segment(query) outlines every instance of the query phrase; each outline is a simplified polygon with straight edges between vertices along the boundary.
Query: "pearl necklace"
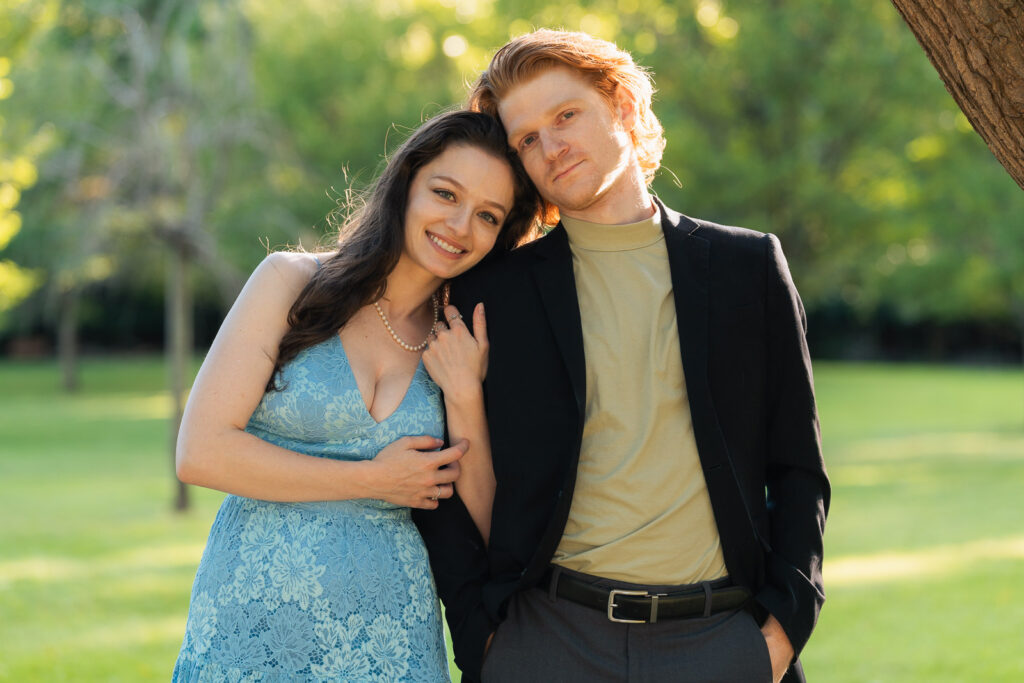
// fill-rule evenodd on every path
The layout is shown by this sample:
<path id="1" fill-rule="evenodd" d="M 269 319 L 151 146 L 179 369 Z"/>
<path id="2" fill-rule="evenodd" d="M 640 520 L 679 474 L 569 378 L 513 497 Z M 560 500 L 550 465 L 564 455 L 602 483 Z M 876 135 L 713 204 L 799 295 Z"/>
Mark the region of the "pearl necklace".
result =
<path id="1" fill-rule="evenodd" d="M 426 347 L 430 338 L 428 333 L 427 338 L 421 343 L 417 345 L 411 345 L 401 339 L 392 326 L 386 315 L 378 302 L 374 302 L 374 306 L 380 318 L 388 331 L 396 343 L 404 349 L 411 352 L 420 351 Z M 439 306 L 436 296 L 432 295 L 431 298 L 434 319 L 431 328 L 432 333 L 439 320 Z"/>

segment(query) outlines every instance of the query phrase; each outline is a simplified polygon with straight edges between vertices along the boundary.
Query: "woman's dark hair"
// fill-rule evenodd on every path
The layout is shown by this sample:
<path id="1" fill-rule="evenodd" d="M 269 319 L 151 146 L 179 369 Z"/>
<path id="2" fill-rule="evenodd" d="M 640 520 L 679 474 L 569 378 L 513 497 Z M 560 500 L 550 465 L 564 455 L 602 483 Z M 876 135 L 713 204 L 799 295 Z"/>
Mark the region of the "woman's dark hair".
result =
<path id="1" fill-rule="evenodd" d="M 477 148 L 509 163 L 514 178 L 514 201 L 495 244 L 494 250 L 509 250 L 537 236 L 542 205 L 540 197 L 515 154 L 508 146 L 505 132 L 499 122 L 489 115 L 465 111 L 442 113 L 418 127 L 392 156 L 358 208 L 349 212 L 341 224 L 337 241 L 337 253 L 324 263 L 300 293 L 288 314 L 289 329 L 280 341 L 275 367 L 267 386 L 268 390 L 278 389 L 276 380 L 282 367 L 304 349 L 326 340 L 335 333 L 362 307 L 380 299 L 385 293 L 387 276 L 398 263 L 404 244 L 404 221 L 411 184 L 417 171 L 454 145 L 465 145 Z"/>

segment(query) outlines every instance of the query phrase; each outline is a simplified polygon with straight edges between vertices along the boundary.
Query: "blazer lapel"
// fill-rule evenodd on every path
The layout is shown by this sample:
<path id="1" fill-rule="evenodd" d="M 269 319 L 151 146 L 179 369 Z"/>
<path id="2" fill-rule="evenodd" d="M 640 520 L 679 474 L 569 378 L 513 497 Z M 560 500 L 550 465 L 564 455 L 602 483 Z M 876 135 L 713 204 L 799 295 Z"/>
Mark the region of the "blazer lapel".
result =
<path id="1" fill-rule="evenodd" d="M 717 437 L 718 424 L 711 399 L 708 377 L 709 311 L 709 242 L 693 233 L 699 228 L 693 221 L 661 205 L 663 227 L 669 259 L 673 291 L 677 314 L 677 325 L 687 393 L 702 463 L 705 469 L 721 465 L 724 454 Z"/>
<path id="2" fill-rule="evenodd" d="M 710 330 L 709 326 L 710 256 L 710 243 L 696 234 L 698 225 L 690 219 L 667 208 L 659 202 L 669 259 L 674 298 L 676 304 L 678 333 L 686 386 L 695 439 L 730 574 L 741 576 L 759 576 L 763 568 L 757 561 L 758 555 L 748 549 L 760 547 L 740 489 L 734 466 L 729 456 L 727 443 L 718 419 L 710 389 L 709 366 Z"/>
<path id="3" fill-rule="evenodd" d="M 544 309 L 569 375 L 580 417 L 584 414 L 586 390 L 585 383 L 585 366 L 581 320 L 572 264 L 572 256 L 565 228 L 560 224 L 536 244 L 535 254 L 538 258 L 534 265 L 533 274 L 544 305 Z"/>

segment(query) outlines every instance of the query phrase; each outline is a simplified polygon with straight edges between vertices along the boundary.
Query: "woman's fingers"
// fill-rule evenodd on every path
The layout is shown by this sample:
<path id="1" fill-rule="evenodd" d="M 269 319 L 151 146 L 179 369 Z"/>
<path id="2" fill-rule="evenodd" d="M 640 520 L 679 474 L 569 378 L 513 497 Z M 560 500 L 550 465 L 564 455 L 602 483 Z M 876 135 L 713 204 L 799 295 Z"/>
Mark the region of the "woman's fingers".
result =
<path id="1" fill-rule="evenodd" d="M 485 347 L 488 343 L 487 328 L 484 304 L 481 302 L 474 307 L 473 320 L 473 335 L 477 342 L 481 347 Z"/>
<path id="2" fill-rule="evenodd" d="M 436 483 L 441 484 L 447 484 L 454 483 L 459 477 L 461 473 L 461 465 L 456 460 L 443 468 L 437 470 L 437 474 Z"/>
<path id="3" fill-rule="evenodd" d="M 443 440 L 427 435 L 421 435 L 419 436 L 406 436 L 401 438 L 403 447 L 410 450 L 433 451 L 443 445 Z"/>
<path id="4" fill-rule="evenodd" d="M 454 305 L 448 304 L 444 309 L 444 316 L 449 328 L 454 331 L 462 329 L 469 330 L 466 327 L 461 314 Z"/>

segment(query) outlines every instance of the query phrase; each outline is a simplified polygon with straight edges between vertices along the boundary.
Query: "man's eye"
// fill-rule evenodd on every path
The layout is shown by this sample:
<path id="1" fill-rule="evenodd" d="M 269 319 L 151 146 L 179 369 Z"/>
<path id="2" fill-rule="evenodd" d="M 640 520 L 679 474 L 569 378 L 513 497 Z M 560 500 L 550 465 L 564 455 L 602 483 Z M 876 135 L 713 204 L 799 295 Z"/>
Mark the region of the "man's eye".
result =
<path id="1" fill-rule="evenodd" d="M 567 111 L 562 114 L 562 116 L 563 120 L 571 118 L 575 115 L 575 111 Z"/>
<path id="2" fill-rule="evenodd" d="M 451 191 L 443 189 L 437 189 L 433 191 L 438 195 L 445 199 L 450 200 L 454 200 L 455 196 Z"/>
<path id="3" fill-rule="evenodd" d="M 535 141 L 536 137 L 532 135 L 523 138 L 520 144 L 520 148 L 525 148 L 531 145 Z"/>

